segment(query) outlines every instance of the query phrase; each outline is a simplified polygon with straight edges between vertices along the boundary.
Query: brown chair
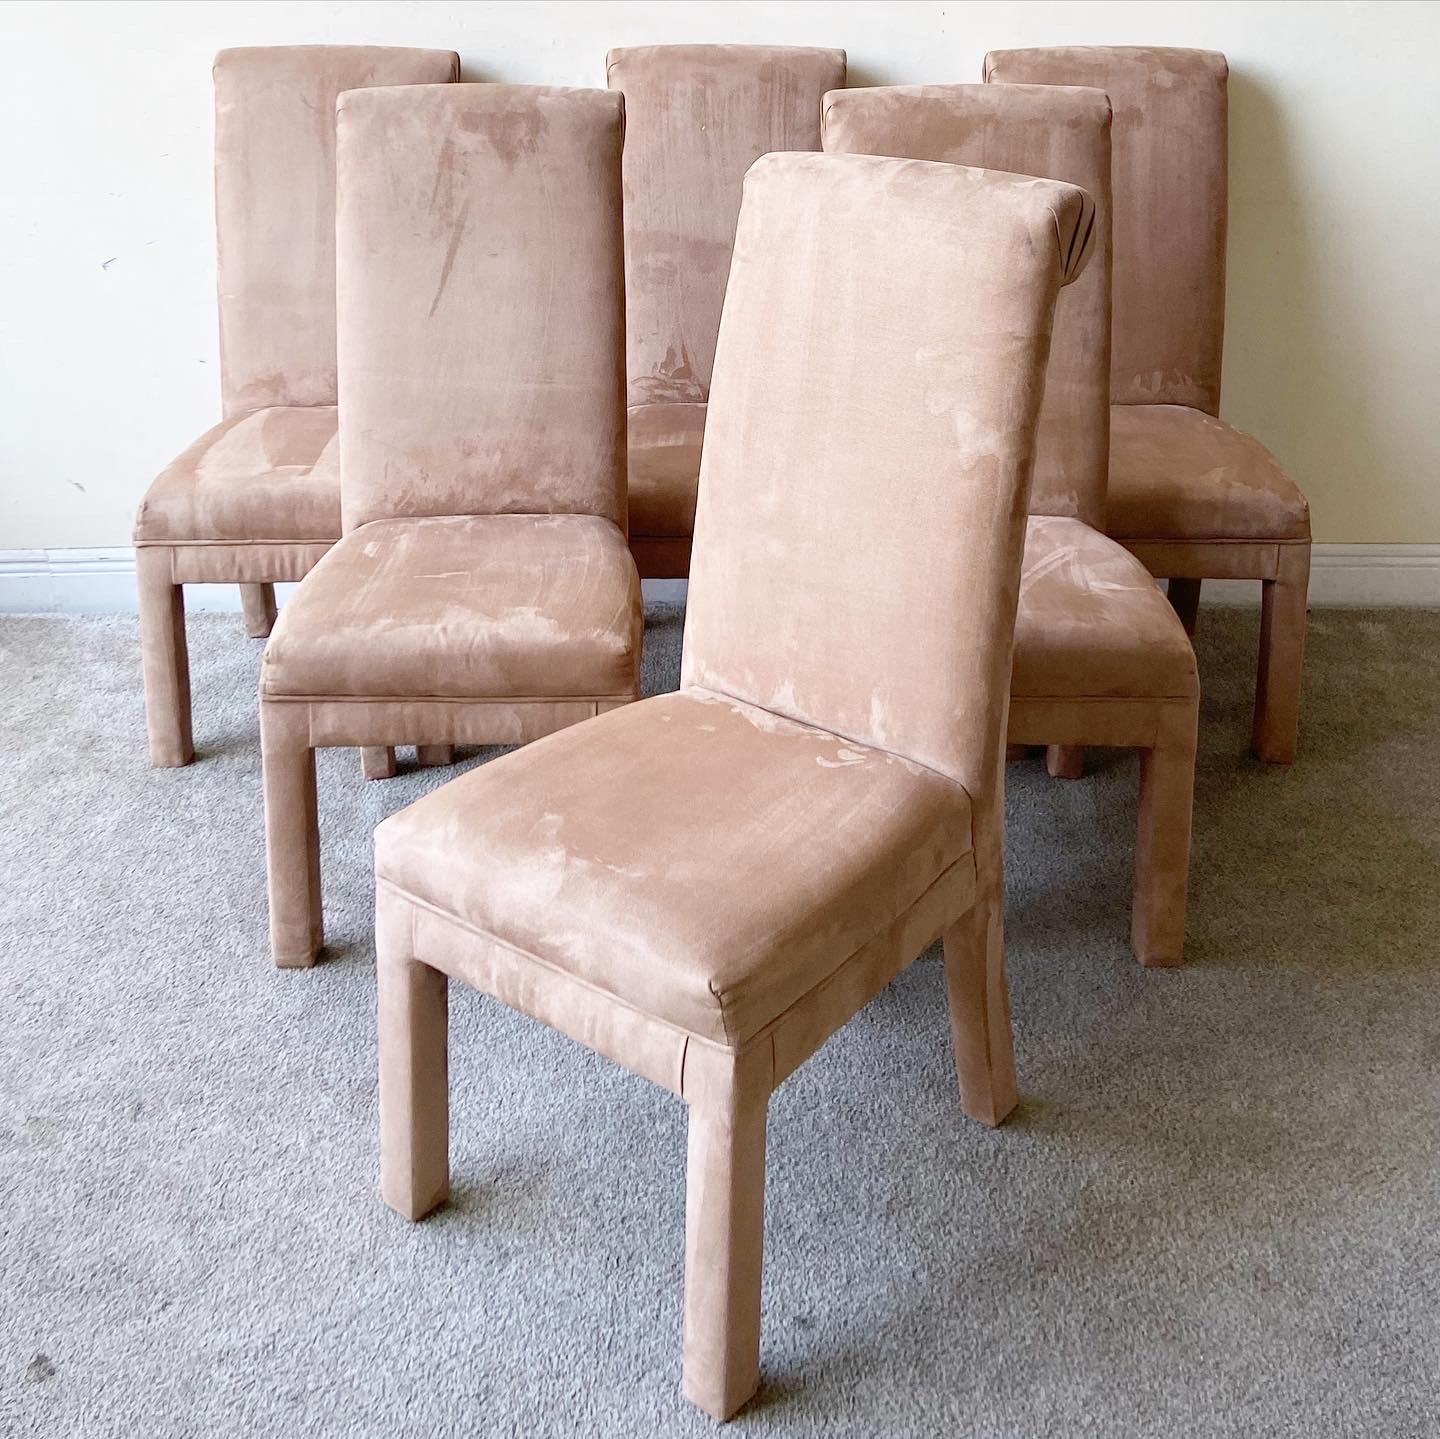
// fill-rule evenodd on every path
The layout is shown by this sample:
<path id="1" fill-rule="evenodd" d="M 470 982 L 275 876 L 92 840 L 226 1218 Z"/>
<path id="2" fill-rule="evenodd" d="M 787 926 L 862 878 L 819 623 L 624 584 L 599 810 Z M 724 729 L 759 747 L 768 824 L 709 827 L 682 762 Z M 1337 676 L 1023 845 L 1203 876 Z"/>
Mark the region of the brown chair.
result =
<path id="1" fill-rule="evenodd" d="M 770 151 L 819 150 L 820 104 L 825 92 L 845 84 L 846 58 L 842 50 L 740 45 L 684 45 L 613 49 L 606 62 L 609 86 L 625 94 L 627 121 L 624 174 L 628 340 L 628 480 L 630 541 L 642 576 L 683 579 L 689 569 L 706 401 L 744 174 L 753 160 Z"/>
<path id="2" fill-rule="evenodd" d="M 1303 495 L 1261 444 L 1217 418 L 1220 403 L 1227 210 L 1227 61 L 1218 53 L 1181 48 L 1062 47 L 992 52 L 985 59 L 986 80 L 1093 86 L 1108 92 L 1114 109 L 1115 255 L 1111 457 L 1107 528 L 1157 576 L 1168 578 L 1171 601 L 1192 634 L 1203 578 L 1260 580 L 1263 607 L 1251 748 L 1265 762 L 1290 763 L 1296 754 L 1311 543 L 1309 508 Z"/>
<path id="3" fill-rule="evenodd" d="M 1008 733 L 1012 745 L 1048 745 L 1052 772 L 1069 772 L 1087 744 L 1136 747 L 1142 754 L 1131 935 L 1135 953 L 1144 964 L 1178 964 L 1183 952 L 1199 687 L 1194 654 L 1184 629 L 1142 564 L 1104 534 L 1109 402 L 1110 264 L 1110 105 L 1102 91 L 1012 84 L 859 88 L 826 96 L 823 133 L 825 151 L 895 155 L 1034 175 L 1079 185 L 1096 199 L 1094 256 L 1085 276 L 1062 296 L 1057 311 L 1038 446 L 1017 618 Z"/>
<path id="4" fill-rule="evenodd" d="M 267 636 L 275 619 L 274 582 L 300 580 L 341 535 L 336 423 L 334 255 L 334 106 L 340 91 L 368 86 L 451 81 L 458 77 L 458 56 L 448 51 L 356 46 L 301 46 L 222 50 L 215 60 L 215 183 L 223 420 L 186 450 L 153 482 L 141 503 L 134 531 L 150 759 L 155 766 L 184 766 L 194 759 L 183 584 L 238 583 L 248 634 Z"/>
<path id="5" fill-rule="evenodd" d="M 770 1092 L 929 944 L 943 935 L 962 1109 L 987 1125 L 1001 1122 L 1016 1100 L 1002 937 L 1003 725 L 1026 502 L 1055 294 L 1083 263 L 1092 205 L 1076 188 L 954 167 L 863 157 L 786 154 L 763 157 L 749 171 L 716 353 L 679 690 L 605 716 L 469 773 L 383 823 L 376 834 L 383 1196 L 399 1213 L 418 1219 L 447 1196 L 446 980 L 452 976 L 498 997 L 681 1096 L 689 1105 L 683 1392 L 720 1419 L 736 1412 L 757 1388 L 766 1118 Z"/>
<path id="6" fill-rule="evenodd" d="M 620 178 L 623 100 L 605 91 L 466 84 L 348 92 L 338 105 L 337 272 L 343 537 L 309 574 L 281 612 L 263 658 L 260 692 L 273 954 L 278 965 L 309 965 L 322 945 L 314 747 L 522 743 L 637 698 L 643 617 L 639 578 L 624 539 L 623 277 Z"/>

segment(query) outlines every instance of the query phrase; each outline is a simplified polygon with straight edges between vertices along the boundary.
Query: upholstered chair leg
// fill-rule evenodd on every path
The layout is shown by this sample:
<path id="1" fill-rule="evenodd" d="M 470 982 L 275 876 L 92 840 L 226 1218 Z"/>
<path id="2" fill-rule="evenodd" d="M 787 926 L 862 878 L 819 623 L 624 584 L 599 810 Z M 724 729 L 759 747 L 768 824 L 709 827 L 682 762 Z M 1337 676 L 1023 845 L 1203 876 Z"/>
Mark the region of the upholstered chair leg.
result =
<path id="1" fill-rule="evenodd" d="M 1047 771 L 1052 778 L 1072 780 L 1083 778 L 1085 765 L 1085 747 L 1080 745 L 1067 745 L 1053 744 L 1046 747 L 1046 757 Z"/>
<path id="2" fill-rule="evenodd" d="M 306 967 L 313 964 L 324 944 L 315 758 L 308 736 L 308 716 L 303 705 L 261 702 L 260 715 L 266 830 L 271 941 L 274 963 L 281 967 Z"/>
<path id="3" fill-rule="evenodd" d="M 1296 757 L 1304 646 L 1306 637 L 1308 585 L 1311 557 L 1309 544 L 1280 544 L 1277 579 L 1263 582 L 1260 647 L 1251 748 L 1258 758 L 1269 763 L 1290 764 Z"/>
<path id="4" fill-rule="evenodd" d="M 453 763 L 454 749 L 452 745 L 443 744 L 439 745 L 417 745 L 416 753 L 417 763 L 423 767 L 447 766 Z"/>
<path id="5" fill-rule="evenodd" d="M 1172 607 L 1184 626 L 1187 635 L 1195 636 L 1202 585 L 1202 579 L 1171 578 L 1167 582 L 1166 593 Z"/>
<path id="6" fill-rule="evenodd" d="M 1005 963 L 1002 902 L 997 899 L 978 902 L 944 934 L 943 943 L 953 1045 L 963 1113 L 990 1127 L 998 1126 L 1018 1104 L 1018 1094 Z"/>
<path id="7" fill-rule="evenodd" d="M 172 553 L 167 547 L 139 547 L 136 553 L 140 632 L 150 760 L 155 767 L 180 767 L 193 761 L 190 685 L 182 587 L 172 582 Z"/>
<path id="8" fill-rule="evenodd" d="M 753 1063 L 718 1055 L 707 1067 L 714 1075 L 698 1084 L 687 1054 L 686 1092 L 699 1091 L 689 1098 L 683 1363 L 683 1393 L 689 1401 L 719 1420 L 729 1419 L 743 1407 L 759 1387 L 759 1363 L 766 1131 L 769 1085 Z"/>
<path id="9" fill-rule="evenodd" d="M 1198 708 L 1176 705 L 1163 715 L 1155 748 L 1141 751 L 1141 774 L 1131 934 L 1135 957 L 1146 966 L 1172 966 L 1182 963 L 1187 902 Z"/>
<path id="10" fill-rule="evenodd" d="M 394 747 L 366 746 L 361 749 L 362 771 L 365 780 L 382 780 L 392 778 L 396 775 L 396 756 Z"/>
<path id="11" fill-rule="evenodd" d="M 409 943 L 411 928 L 409 902 L 383 893 L 377 897 L 377 974 L 379 1029 L 379 1081 L 382 1195 L 386 1203 L 409 1220 L 421 1219 L 449 1198 L 448 983 L 446 975 L 412 958 Z"/>
<path id="12" fill-rule="evenodd" d="M 1005 757 L 1007 762 L 1017 762 L 1025 760 L 1028 756 L 1029 748 L 1026 744 L 1010 743 L 1006 747 Z"/>
<path id="13" fill-rule="evenodd" d="M 240 584 L 244 621 L 247 635 L 252 638 L 264 638 L 269 635 L 274 624 L 277 612 L 274 585 L 268 583 Z"/>

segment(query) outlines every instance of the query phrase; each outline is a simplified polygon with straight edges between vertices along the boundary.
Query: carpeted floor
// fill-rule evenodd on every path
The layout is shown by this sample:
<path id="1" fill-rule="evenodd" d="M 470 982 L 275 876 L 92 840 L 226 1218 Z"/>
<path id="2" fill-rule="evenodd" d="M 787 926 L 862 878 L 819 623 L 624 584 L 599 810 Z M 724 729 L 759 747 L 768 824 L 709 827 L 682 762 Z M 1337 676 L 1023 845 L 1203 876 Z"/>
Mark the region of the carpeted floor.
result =
<path id="1" fill-rule="evenodd" d="M 1047 782 L 1037 760 L 1011 766 L 1010 955 L 1024 1106 L 999 1133 L 968 1125 L 955 1106 L 940 964 L 917 963 L 782 1089 L 772 1105 L 762 1392 L 734 1433 L 821 1436 L 1410 1436 L 1440 1432 L 1440 612 L 1315 613 L 1301 760 L 1290 773 L 1265 772 L 1245 757 L 1255 614 L 1206 610 L 1199 642 L 1205 686 L 1188 968 L 1147 974 L 1130 962 L 1126 942 L 1135 759 L 1103 752 L 1080 784 Z M 135 626 L 131 619 L 3 619 L 0 631 L 0 1432 L 7 1436 L 683 1436 L 713 1429 L 678 1399 L 685 1112 L 680 1102 L 477 995 L 456 993 L 453 1021 L 455 1203 L 424 1226 L 406 1226 L 377 1199 L 369 830 L 450 771 L 364 784 L 353 752 L 326 753 L 320 766 L 331 959 L 310 973 L 278 973 L 268 965 L 254 689 L 260 647 L 222 616 L 191 621 L 200 761 L 186 771 L 150 771 L 145 761 Z M 649 688 L 670 688 L 678 673 L 679 613 L 657 606 L 648 637 Z"/>

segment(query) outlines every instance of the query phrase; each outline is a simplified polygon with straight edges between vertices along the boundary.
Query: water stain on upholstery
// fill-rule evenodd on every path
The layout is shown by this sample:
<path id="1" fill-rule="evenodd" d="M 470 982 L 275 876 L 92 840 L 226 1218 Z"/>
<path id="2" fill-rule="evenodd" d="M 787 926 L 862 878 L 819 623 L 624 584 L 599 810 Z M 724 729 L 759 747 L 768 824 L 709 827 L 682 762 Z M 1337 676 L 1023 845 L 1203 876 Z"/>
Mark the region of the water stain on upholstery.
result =
<path id="1" fill-rule="evenodd" d="M 540 109 L 527 102 L 521 109 L 463 114 L 458 121 L 462 130 L 483 137 L 500 161 L 513 168 L 535 153 L 549 126 L 548 118 Z"/>
<path id="2" fill-rule="evenodd" d="M 428 311 L 428 316 L 433 318 L 448 285 L 457 255 L 464 236 L 470 210 L 471 197 L 467 196 L 461 207 L 460 212 L 453 222 L 451 234 L 443 260 L 437 286 Z"/>

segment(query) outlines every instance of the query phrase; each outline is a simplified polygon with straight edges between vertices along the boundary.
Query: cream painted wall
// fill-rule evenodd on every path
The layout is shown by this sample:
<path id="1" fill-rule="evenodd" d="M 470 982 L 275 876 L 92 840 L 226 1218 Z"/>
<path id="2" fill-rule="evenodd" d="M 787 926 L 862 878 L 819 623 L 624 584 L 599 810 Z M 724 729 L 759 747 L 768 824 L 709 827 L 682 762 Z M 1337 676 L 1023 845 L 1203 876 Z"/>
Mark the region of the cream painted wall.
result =
<path id="1" fill-rule="evenodd" d="M 1317 540 L 1354 543 L 1440 542 L 1440 287 L 1433 278 L 1440 241 L 1440 109 L 1435 80 L 1440 3 L 720 3 L 129 3 L 111 1 L 0 6 L 0 49 L 9 59 L 0 105 L 0 549 L 124 545 L 135 504 L 152 474 L 218 416 L 210 162 L 210 58 L 221 46 L 315 42 L 430 44 L 460 50 L 467 79 L 602 86 L 608 45 L 692 41 L 815 43 L 847 48 L 853 84 L 977 81 L 987 48 L 1055 43 L 1150 43 L 1223 49 L 1232 61 L 1230 281 L 1224 414 L 1267 441 L 1311 497 Z"/>

